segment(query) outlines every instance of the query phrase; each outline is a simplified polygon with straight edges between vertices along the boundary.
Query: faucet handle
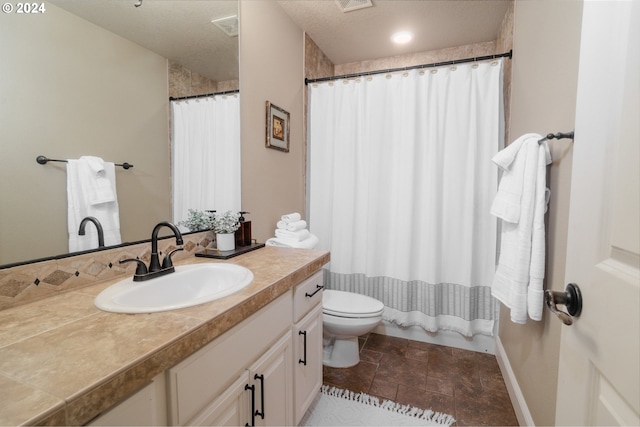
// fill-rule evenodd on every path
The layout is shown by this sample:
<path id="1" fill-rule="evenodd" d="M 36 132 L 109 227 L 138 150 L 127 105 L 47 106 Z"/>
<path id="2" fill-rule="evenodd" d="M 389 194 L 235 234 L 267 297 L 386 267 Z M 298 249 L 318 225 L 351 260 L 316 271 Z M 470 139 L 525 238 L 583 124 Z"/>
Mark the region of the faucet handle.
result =
<path id="1" fill-rule="evenodd" d="M 172 259 L 171 258 L 174 253 L 178 251 L 181 251 L 185 248 L 181 247 L 175 249 L 167 254 L 164 258 L 162 264 L 162 269 L 170 268 L 173 267 Z"/>
<path id="2" fill-rule="evenodd" d="M 136 262 L 137 264 L 135 275 L 143 275 L 148 273 L 147 267 L 144 263 L 144 262 L 138 259 L 124 259 L 119 261 L 120 265 L 121 264 L 129 262 Z"/>

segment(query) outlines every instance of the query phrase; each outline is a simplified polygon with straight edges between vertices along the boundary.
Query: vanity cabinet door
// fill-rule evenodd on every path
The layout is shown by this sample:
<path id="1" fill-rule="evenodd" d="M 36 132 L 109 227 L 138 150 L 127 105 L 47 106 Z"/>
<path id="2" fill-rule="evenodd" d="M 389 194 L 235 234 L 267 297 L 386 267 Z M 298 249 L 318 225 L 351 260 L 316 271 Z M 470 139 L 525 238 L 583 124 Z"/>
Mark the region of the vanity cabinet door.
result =
<path id="1" fill-rule="evenodd" d="M 322 385 L 322 337 L 323 333 L 322 314 L 322 307 L 319 303 L 307 316 L 295 325 L 293 329 L 294 355 L 294 379 L 295 383 L 294 396 L 295 425 L 298 425 L 309 407 L 319 392 Z"/>
<path id="2" fill-rule="evenodd" d="M 249 400 L 249 408 L 254 407 L 254 426 L 284 426 L 293 425 L 293 391 L 292 368 L 291 334 L 288 330 L 278 341 L 275 345 L 270 348 L 249 370 L 249 386 L 255 387 L 253 406 Z"/>
<path id="3" fill-rule="evenodd" d="M 292 299 L 291 293 L 287 292 L 189 357 L 168 370 L 168 394 L 169 422 L 173 425 L 192 425 L 202 418 L 203 414 L 229 390 L 245 372 L 251 371 L 256 362 L 272 352 L 282 336 L 286 334 L 290 343 L 291 325 Z M 244 383 L 253 382 L 252 375 Z M 244 393 L 250 396 L 250 391 Z M 291 382 L 291 376 L 287 377 Z"/>
<path id="4" fill-rule="evenodd" d="M 251 396 L 246 387 L 249 381 L 249 372 L 245 371 L 239 378 L 216 399 L 193 419 L 190 424 L 196 426 L 239 426 L 250 425 L 251 420 L 250 413 Z"/>

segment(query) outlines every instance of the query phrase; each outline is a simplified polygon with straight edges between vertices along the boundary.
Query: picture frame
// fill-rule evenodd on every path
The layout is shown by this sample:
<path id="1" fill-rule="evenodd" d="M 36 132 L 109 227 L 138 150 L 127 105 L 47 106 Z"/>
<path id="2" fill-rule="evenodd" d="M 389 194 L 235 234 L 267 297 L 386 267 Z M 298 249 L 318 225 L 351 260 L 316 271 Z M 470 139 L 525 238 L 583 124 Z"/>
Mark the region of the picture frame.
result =
<path id="1" fill-rule="evenodd" d="M 290 140 L 290 114 L 286 111 L 266 100 L 266 147 L 278 150 L 284 152 L 289 152 Z"/>

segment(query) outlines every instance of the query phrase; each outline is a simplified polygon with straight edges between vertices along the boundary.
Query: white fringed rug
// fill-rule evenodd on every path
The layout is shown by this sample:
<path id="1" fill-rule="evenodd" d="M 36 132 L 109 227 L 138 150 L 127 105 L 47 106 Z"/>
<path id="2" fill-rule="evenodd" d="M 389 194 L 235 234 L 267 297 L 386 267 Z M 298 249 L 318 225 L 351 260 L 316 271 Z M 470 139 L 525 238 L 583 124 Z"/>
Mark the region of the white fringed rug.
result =
<path id="1" fill-rule="evenodd" d="M 402 405 L 385 399 L 381 404 L 377 398 L 363 393 L 357 393 L 323 385 L 321 391 L 314 401 L 301 422 L 300 426 L 434 426 L 450 426 L 456 421 L 449 415 Z"/>

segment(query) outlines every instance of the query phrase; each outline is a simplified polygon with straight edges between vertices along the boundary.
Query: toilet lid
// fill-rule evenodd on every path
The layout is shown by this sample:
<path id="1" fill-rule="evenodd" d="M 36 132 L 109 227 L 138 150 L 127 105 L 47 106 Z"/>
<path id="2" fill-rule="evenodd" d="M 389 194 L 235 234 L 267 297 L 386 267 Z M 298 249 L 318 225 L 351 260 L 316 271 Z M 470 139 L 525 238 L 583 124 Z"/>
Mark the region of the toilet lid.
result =
<path id="1" fill-rule="evenodd" d="M 372 317 L 381 314 L 384 308 L 384 304 L 378 300 L 365 295 L 348 292 L 332 290 L 325 290 L 323 293 L 323 312 L 327 314 L 343 317 Z"/>

